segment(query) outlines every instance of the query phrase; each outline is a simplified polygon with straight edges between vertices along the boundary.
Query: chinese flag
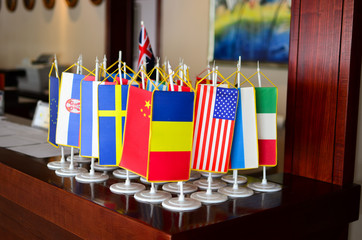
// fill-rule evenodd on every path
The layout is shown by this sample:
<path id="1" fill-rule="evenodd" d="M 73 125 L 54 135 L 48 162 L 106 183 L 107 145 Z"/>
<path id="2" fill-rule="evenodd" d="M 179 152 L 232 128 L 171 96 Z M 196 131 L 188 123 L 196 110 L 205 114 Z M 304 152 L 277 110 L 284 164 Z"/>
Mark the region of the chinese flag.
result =
<path id="1" fill-rule="evenodd" d="M 152 92 L 132 86 L 129 87 L 125 131 L 124 135 L 123 150 L 121 160 L 119 166 L 146 178 L 147 174 L 147 169 L 148 153 L 150 129 L 151 110 Z"/>

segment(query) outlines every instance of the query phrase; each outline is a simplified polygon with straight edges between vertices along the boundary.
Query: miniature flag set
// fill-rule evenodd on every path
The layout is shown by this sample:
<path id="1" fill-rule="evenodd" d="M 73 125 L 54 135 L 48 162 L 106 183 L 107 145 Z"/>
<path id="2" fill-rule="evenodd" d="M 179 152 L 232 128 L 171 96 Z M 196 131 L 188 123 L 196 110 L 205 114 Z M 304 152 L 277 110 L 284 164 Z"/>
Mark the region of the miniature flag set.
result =
<path id="1" fill-rule="evenodd" d="M 200 195 L 188 199 L 183 196 L 184 189 L 193 172 L 209 173 L 207 190 L 201 198 L 207 197 L 206 202 L 225 201 L 223 196 L 221 201 L 211 190 L 211 174 L 225 174 L 230 170 L 250 169 L 262 166 L 275 166 L 277 153 L 276 136 L 277 88 L 271 81 L 272 87 L 260 87 L 256 87 L 240 72 L 240 68 L 228 78 L 224 78 L 216 68 L 208 68 L 197 76 L 195 88 L 190 80 L 188 67 L 182 62 L 174 71 L 168 62 L 160 67 L 159 60 L 154 57 L 145 28 L 142 24 L 139 44 L 140 54 L 137 72 L 128 67 L 121 59 L 121 51 L 119 60 L 107 69 L 105 60 L 100 67 L 97 59 L 95 71 L 89 71 L 78 62 L 62 73 L 61 78 L 49 76 L 50 127 L 48 133 L 48 142 L 55 146 L 78 148 L 80 157 L 92 158 L 91 171 L 87 173 L 72 164 L 61 163 L 61 170 L 57 169 L 57 174 L 74 174 L 83 182 L 95 180 L 94 159 L 98 159 L 98 166 L 120 168 L 125 171 L 126 181 L 121 188 L 131 189 L 130 175 L 137 175 L 152 184 L 150 191 L 139 195 L 135 194 L 135 199 L 156 199 L 154 183 L 173 182 L 178 185 L 180 196 L 174 200 L 169 193 L 162 201 L 163 206 L 173 210 L 190 210 L 200 206 L 193 201 L 199 200 Z M 67 71 L 77 65 L 77 74 Z M 113 73 L 108 72 L 118 63 L 118 67 Z M 81 74 L 81 69 L 87 70 L 87 75 Z M 257 71 L 258 77 L 263 73 Z M 234 84 L 229 80 L 234 78 Z M 83 179 L 78 174 L 83 174 Z M 241 76 L 244 80 L 241 84 Z"/>

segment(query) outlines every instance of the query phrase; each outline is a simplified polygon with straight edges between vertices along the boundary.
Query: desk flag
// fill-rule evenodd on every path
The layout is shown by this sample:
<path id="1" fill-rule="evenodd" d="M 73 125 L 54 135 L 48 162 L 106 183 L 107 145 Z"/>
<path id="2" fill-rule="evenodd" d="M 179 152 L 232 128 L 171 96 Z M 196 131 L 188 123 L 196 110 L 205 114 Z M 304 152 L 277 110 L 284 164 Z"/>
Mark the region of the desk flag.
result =
<path id="1" fill-rule="evenodd" d="M 98 158 L 99 154 L 98 147 L 99 149 L 98 141 L 99 143 L 98 136 L 98 85 L 102 82 L 96 81 L 89 81 L 83 80 L 81 83 L 81 112 L 80 110 L 81 118 L 81 125 L 80 151 L 80 155 L 86 157 L 91 157 Z"/>
<path id="2" fill-rule="evenodd" d="M 47 139 L 49 143 L 56 147 L 59 147 L 56 143 L 56 133 L 57 119 L 58 111 L 59 91 L 59 79 L 51 76 L 49 79 L 49 114 L 50 119 L 49 120 L 48 139 Z"/>
<path id="3" fill-rule="evenodd" d="M 247 87 L 243 88 L 239 88 L 239 99 L 237 109 L 233 141 L 231 150 L 231 154 L 230 169 L 245 169 L 258 168 L 259 164 L 258 159 L 258 149 L 257 126 L 256 114 L 255 97 L 255 92 L 253 87 Z"/>
<path id="4" fill-rule="evenodd" d="M 152 104 L 152 115 L 150 145 L 150 152 L 148 166 L 147 180 L 151 182 L 158 181 L 185 181 L 189 179 L 190 171 L 191 155 L 193 135 L 193 124 L 194 92 L 171 92 L 155 91 L 153 95 Z"/>
<path id="5" fill-rule="evenodd" d="M 259 166 L 275 166 L 277 163 L 277 119 L 276 115 L 277 105 L 277 88 L 273 87 L 255 87 L 256 96 L 256 100 L 257 122 L 258 130 L 259 162 Z"/>
<path id="6" fill-rule="evenodd" d="M 125 129 L 123 150 L 121 160 L 119 166 L 131 171 L 144 177 L 145 179 L 147 176 L 147 166 L 149 145 L 150 129 L 151 110 L 152 92 L 134 87 L 133 85 L 129 87 L 127 110 L 127 116 Z"/>
<path id="7" fill-rule="evenodd" d="M 151 92 L 153 92 L 155 89 L 155 84 L 156 86 L 155 80 L 148 79 L 146 89 Z M 161 83 L 160 81 L 158 85 L 158 90 L 163 91 L 167 91 L 169 89 L 166 82 Z M 153 85 L 151 82 L 151 81 L 154 83 Z"/>
<path id="8" fill-rule="evenodd" d="M 120 161 L 123 145 L 123 135 L 126 116 L 127 102 L 128 91 L 129 85 L 98 85 L 98 114 L 99 120 L 98 124 L 99 128 L 99 165 L 118 166 Z"/>
<path id="9" fill-rule="evenodd" d="M 207 85 L 198 85 L 197 91 L 195 111 L 195 119 L 194 136 L 192 157 L 193 161 L 192 165 L 192 169 L 197 170 L 211 172 L 227 172 L 228 170 L 230 157 L 230 151 L 233 135 L 238 94 L 238 90 L 218 87 Z"/>
<path id="10" fill-rule="evenodd" d="M 92 76 L 87 76 L 65 72 L 62 73 L 58 110 L 58 116 L 56 136 L 56 143 L 61 145 L 79 148 L 80 122 L 80 84 L 81 80 L 85 78 L 90 80 L 95 78 Z"/>
<path id="11" fill-rule="evenodd" d="M 149 37 L 148 36 L 146 29 L 144 25 L 143 26 L 142 24 L 141 29 L 139 36 L 139 54 L 138 65 L 138 69 L 140 69 L 141 65 L 145 64 L 146 66 L 146 72 L 148 73 L 154 68 L 155 62 L 155 58 L 152 49 Z"/>

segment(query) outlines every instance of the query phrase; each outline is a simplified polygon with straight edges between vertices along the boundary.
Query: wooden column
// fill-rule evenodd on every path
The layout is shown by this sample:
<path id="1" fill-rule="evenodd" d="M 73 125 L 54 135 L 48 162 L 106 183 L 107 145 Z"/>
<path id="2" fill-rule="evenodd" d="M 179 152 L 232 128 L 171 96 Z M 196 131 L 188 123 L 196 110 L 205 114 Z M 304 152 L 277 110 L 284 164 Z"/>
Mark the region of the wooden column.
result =
<path id="1" fill-rule="evenodd" d="M 294 0 L 292 6 L 292 11 L 288 83 L 285 158 L 285 171 L 290 173 L 340 185 L 352 183 L 355 158 L 357 124 L 361 61 L 361 32 L 357 29 L 362 22 L 361 18 L 362 2 L 357 0 Z"/>
<path id="2" fill-rule="evenodd" d="M 106 3 L 106 52 L 109 63 L 113 63 L 118 60 L 118 56 L 120 49 L 122 52 L 122 61 L 126 61 L 128 65 L 132 65 L 133 61 L 133 32 L 134 0 L 125 0 L 119 1 L 111 0 L 107 0 Z"/>

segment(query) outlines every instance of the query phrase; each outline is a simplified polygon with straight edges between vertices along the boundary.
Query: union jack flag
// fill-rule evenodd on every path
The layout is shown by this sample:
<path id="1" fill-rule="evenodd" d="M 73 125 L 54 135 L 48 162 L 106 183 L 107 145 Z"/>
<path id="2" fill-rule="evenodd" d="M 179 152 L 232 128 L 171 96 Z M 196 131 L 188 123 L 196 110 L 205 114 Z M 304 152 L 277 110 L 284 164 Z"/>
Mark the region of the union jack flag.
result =
<path id="1" fill-rule="evenodd" d="M 146 28 L 142 24 L 139 38 L 139 52 L 138 69 L 140 69 L 140 67 L 144 62 L 146 65 L 146 71 L 149 72 L 154 68 L 155 60 L 150 41 L 148 35 L 146 31 Z"/>

